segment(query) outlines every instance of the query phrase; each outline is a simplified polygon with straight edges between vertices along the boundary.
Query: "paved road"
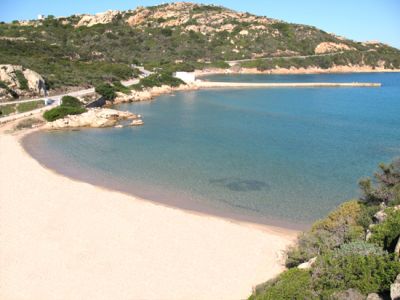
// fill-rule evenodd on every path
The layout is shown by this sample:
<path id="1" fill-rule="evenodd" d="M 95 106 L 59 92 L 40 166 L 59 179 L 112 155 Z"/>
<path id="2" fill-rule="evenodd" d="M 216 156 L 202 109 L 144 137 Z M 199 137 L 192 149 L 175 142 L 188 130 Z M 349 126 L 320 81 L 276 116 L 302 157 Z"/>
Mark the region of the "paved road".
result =
<path id="1" fill-rule="evenodd" d="M 95 88 L 89 88 L 91 89 L 86 89 L 67 93 L 48 97 L 49 99 L 54 100 L 54 104 L 49 105 L 38 109 L 27 112 L 12 115 L 4 117 L 0 117 L 0 124 L 3 124 L 7 122 L 12 121 L 43 112 L 51 109 L 59 105 L 61 99 L 65 96 L 70 96 L 79 97 L 87 95 L 95 92 Z M 0 103 L 0 105 L 13 104 L 23 103 L 36 101 L 40 100 L 44 100 L 45 97 L 38 98 L 30 99 L 18 101 L 13 101 Z M 122 85 L 129 86 L 133 84 L 137 84 L 139 81 L 139 79 L 132 79 L 125 81 L 121 81 Z"/>
<path id="2" fill-rule="evenodd" d="M 30 102 L 36 101 L 43 100 L 46 98 L 48 98 L 52 100 L 60 100 L 62 97 L 67 96 L 81 97 L 95 92 L 95 88 L 90 88 L 88 89 L 80 90 L 63 94 L 56 95 L 52 96 L 35 98 L 31 99 L 21 100 L 17 100 L 5 102 L 0 102 L 0 105 L 14 104 Z M 124 86 L 128 86 L 139 83 L 139 79 L 131 79 L 126 81 L 121 81 L 121 82 Z"/>
<path id="3" fill-rule="evenodd" d="M 0 118 L 0 124 L 3 124 L 12 121 L 20 119 L 38 114 L 42 114 L 42 113 L 55 107 L 59 105 L 58 104 L 57 102 L 55 103 L 41 108 L 26 112 L 12 115 Z"/>

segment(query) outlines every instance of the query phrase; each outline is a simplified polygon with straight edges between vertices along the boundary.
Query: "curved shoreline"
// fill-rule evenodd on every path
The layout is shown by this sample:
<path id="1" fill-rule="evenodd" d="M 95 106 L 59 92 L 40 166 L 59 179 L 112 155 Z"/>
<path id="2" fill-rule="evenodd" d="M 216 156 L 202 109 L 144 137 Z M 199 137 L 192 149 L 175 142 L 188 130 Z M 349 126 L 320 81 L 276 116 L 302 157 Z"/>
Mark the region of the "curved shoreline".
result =
<path id="1" fill-rule="evenodd" d="M 224 205 L 224 207 L 213 207 L 207 199 L 189 199 L 183 196 L 167 195 L 162 196 L 151 192 L 151 195 L 143 191 L 139 193 L 135 188 L 129 188 L 125 185 L 111 179 L 95 176 L 89 176 L 88 172 L 76 169 L 76 166 L 70 166 L 68 161 L 58 163 L 57 158 L 51 159 L 44 152 L 34 150 L 39 148 L 30 140 L 37 130 L 25 134 L 20 137 L 19 142 L 26 153 L 46 169 L 57 175 L 79 182 L 84 182 L 105 190 L 121 193 L 125 195 L 140 199 L 144 201 L 164 206 L 168 208 L 176 209 L 195 214 L 220 218 L 233 223 L 241 223 L 262 228 L 272 228 L 278 231 L 298 232 L 308 228 L 310 224 L 302 223 L 292 223 L 278 219 L 274 219 L 270 217 L 266 217 L 256 211 L 252 211 L 247 209 L 237 209 L 228 205 Z M 208 203 L 201 202 L 206 200 Z"/>
<path id="2" fill-rule="evenodd" d="M 131 299 L 136 298 L 155 299 L 230 299 L 243 298 L 250 295 L 252 286 L 275 276 L 283 270 L 280 253 L 295 240 L 297 232 L 269 226 L 258 226 L 241 222 L 236 222 L 204 214 L 200 214 L 169 207 L 65 177 L 43 167 L 26 153 L 19 141 L 25 134 L 7 135 L 1 133 L 0 138 L 1 154 L 0 189 L 0 243 L 1 281 L 5 288 L 0 291 L 0 298 L 13 298 L 17 295 L 26 299 L 66 299 L 83 297 L 95 299 Z"/>

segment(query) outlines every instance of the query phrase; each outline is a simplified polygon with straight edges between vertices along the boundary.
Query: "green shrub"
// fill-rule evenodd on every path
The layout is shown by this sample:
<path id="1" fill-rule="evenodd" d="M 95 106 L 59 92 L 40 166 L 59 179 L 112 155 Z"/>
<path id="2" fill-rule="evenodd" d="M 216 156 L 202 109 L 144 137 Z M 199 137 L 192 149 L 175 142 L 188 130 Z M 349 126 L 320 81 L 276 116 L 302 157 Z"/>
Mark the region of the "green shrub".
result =
<path id="1" fill-rule="evenodd" d="M 0 116 L 6 116 L 8 115 L 16 112 L 16 104 L 10 104 L 6 105 L 1 105 L 0 108 Z"/>
<path id="2" fill-rule="evenodd" d="M 29 89 L 28 82 L 21 70 L 17 70 L 16 69 L 15 74 L 20 85 L 20 89 L 24 90 L 28 90 Z"/>
<path id="3" fill-rule="evenodd" d="M 83 105 L 83 104 L 80 100 L 75 97 L 71 96 L 63 96 L 61 101 L 61 105 L 63 106 L 74 107 L 82 107 Z"/>
<path id="4" fill-rule="evenodd" d="M 174 87 L 176 87 L 184 83 L 183 81 L 179 79 L 172 76 L 171 74 L 167 73 L 155 73 L 141 79 L 139 83 L 140 86 L 146 88 L 157 87 L 161 87 L 162 85 L 166 85 Z"/>
<path id="5" fill-rule="evenodd" d="M 357 200 L 353 200 L 344 203 L 328 215 L 325 219 L 315 222 L 310 231 L 302 234 L 298 237 L 298 241 L 296 245 L 288 249 L 287 254 L 286 267 L 293 267 L 318 255 L 324 253 L 337 247 L 344 243 L 362 239 L 365 237 L 363 227 L 358 224 L 358 219 L 362 212 L 362 206 Z"/>
<path id="6" fill-rule="evenodd" d="M 366 231 L 373 222 L 373 216 L 374 216 L 376 212 L 380 210 L 380 207 L 377 205 L 371 205 L 363 203 L 361 203 L 362 207 L 361 213 L 359 215 L 357 221 L 358 224 L 363 227 L 365 231 Z"/>
<path id="7" fill-rule="evenodd" d="M 130 94 L 130 88 L 129 88 L 125 86 L 119 81 L 114 81 L 113 84 L 115 90 L 122 93 L 129 94 Z"/>
<path id="8" fill-rule="evenodd" d="M 391 208 L 386 210 L 388 215 L 385 221 L 379 224 L 374 226 L 371 230 L 372 234 L 369 241 L 378 245 L 391 252 L 393 252 L 400 236 L 400 210 L 395 211 Z"/>
<path id="9" fill-rule="evenodd" d="M 117 95 L 115 94 L 116 90 L 114 87 L 107 83 L 105 83 L 98 85 L 95 89 L 96 93 L 100 94 L 102 96 L 107 100 L 109 100 L 111 101 L 115 99 Z"/>
<path id="10" fill-rule="evenodd" d="M 341 255 L 353 255 L 351 254 L 365 255 L 363 256 L 370 255 L 382 256 L 388 253 L 381 248 L 381 247 L 374 244 L 369 243 L 365 241 L 354 241 L 356 242 L 352 242 L 341 245 L 340 248 L 336 250 Z"/>
<path id="11" fill-rule="evenodd" d="M 364 196 L 362 198 L 366 203 L 373 204 L 380 204 L 382 201 L 386 204 L 390 204 L 390 202 L 399 200 L 400 182 L 400 159 L 397 159 L 388 165 L 384 164 L 379 164 L 380 170 L 374 174 L 374 182 L 369 178 L 364 179 L 360 180 L 359 184 Z"/>
<path id="12" fill-rule="evenodd" d="M 40 108 L 44 106 L 44 101 L 42 100 L 38 100 L 40 101 L 35 101 L 20 103 L 17 105 L 17 109 L 19 113 L 21 113 L 29 111 Z"/>
<path id="13" fill-rule="evenodd" d="M 348 249 L 337 249 L 319 257 L 312 271 L 312 276 L 313 288 L 320 294 L 322 299 L 326 299 L 335 292 L 342 291 L 352 288 L 357 289 L 364 294 L 382 292 L 386 292 L 390 289 L 390 285 L 394 280 L 400 271 L 400 262 L 393 260 L 392 256 L 387 253 L 378 255 L 370 253 L 366 255 L 363 253 L 349 253 Z"/>
<path id="14" fill-rule="evenodd" d="M 63 118 L 68 115 L 74 115 L 81 114 L 87 111 L 86 110 L 86 109 L 81 107 L 77 107 L 59 106 L 47 111 L 43 114 L 43 116 L 48 122 L 54 121 L 58 119 Z"/>
<path id="15" fill-rule="evenodd" d="M 293 300 L 318 299 L 315 295 L 312 290 L 311 281 L 311 276 L 309 271 L 294 268 L 286 271 L 281 274 L 275 279 L 265 283 L 257 287 L 253 295 L 248 300 Z"/>

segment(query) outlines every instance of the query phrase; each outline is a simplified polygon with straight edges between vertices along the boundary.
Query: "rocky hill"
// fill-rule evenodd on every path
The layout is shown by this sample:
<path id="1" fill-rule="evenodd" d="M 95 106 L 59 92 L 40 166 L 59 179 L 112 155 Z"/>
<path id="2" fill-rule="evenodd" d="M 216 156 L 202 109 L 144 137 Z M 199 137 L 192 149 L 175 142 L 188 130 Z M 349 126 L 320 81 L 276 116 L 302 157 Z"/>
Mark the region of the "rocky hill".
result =
<path id="1" fill-rule="evenodd" d="M 15 21 L 10 24 L 0 24 L 0 63 L 21 65 L 43 74 L 50 87 L 70 85 L 92 85 L 105 79 L 123 79 L 131 76 L 132 70 L 129 64 L 136 63 L 144 64 L 148 69 L 159 68 L 166 71 L 199 69 L 212 67 L 229 68 L 225 61 L 251 60 L 237 63 L 239 67 L 256 68 L 260 70 L 272 70 L 278 68 L 303 68 L 314 67 L 325 69 L 339 66 L 390 69 L 400 69 L 400 50 L 380 43 L 363 43 L 354 41 L 328 33 L 311 26 L 293 24 L 278 20 L 235 11 L 219 6 L 180 2 L 150 7 L 139 7 L 134 10 L 122 11 L 109 11 L 93 15 L 75 15 L 68 17 L 57 18 L 50 16 L 43 20 L 27 21 Z"/>
<path id="2" fill-rule="evenodd" d="M 45 86 L 45 82 L 41 75 L 32 70 L 23 68 L 22 66 L 16 65 L 0 65 L 0 101 L 7 100 L 11 98 L 19 98 L 22 96 L 31 96 L 43 94 Z"/>

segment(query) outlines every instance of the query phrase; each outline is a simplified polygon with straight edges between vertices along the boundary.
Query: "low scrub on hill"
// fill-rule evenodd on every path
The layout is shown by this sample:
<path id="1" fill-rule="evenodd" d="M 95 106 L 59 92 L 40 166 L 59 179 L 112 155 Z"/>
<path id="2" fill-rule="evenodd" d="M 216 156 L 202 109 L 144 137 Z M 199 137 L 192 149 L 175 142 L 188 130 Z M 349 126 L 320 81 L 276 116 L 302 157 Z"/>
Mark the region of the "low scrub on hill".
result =
<path id="1" fill-rule="evenodd" d="M 296 245 L 288 249 L 287 254 L 286 264 L 289 269 L 276 278 L 258 286 L 253 294 L 249 299 L 257 300 L 266 299 L 348 299 L 337 296 L 349 293 L 355 293 L 364 298 L 370 293 L 378 293 L 384 297 L 388 296 L 390 292 L 390 286 L 400 272 L 399 251 L 395 246 L 400 246 L 400 209 L 398 200 L 400 196 L 400 160 L 396 160 L 388 165 L 381 164 L 378 172 L 374 174 L 374 179 L 364 179 L 359 183 L 363 193 L 362 198 L 343 203 L 325 218 L 314 223 L 310 230 L 300 235 Z M 309 267 L 305 269 L 298 269 L 299 264 L 309 261 Z M 315 262 L 311 263 L 312 258 Z"/>
<path id="2" fill-rule="evenodd" d="M 172 72 L 176 70 L 186 71 L 211 67 L 229 68 L 225 61 L 247 59 L 255 57 L 269 57 L 294 55 L 301 56 L 313 55 L 317 46 L 322 42 L 341 43 L 353 50 L 333 55 L 300 59 L 284 59 L 262 60 L 243 63 L 245 67 L 256 67 L 262 70 L 272 69 L 276 67 L 302 67 L 317 66 L 323 68 L 328 68 L 334 65 L 365 64 L 375 67 L 400 68 L 400 51 L 384 44 L 368 44 L 340 38 L 311 26 L 289 23 L 273 20 L 255 21 L 259 18 L 248 14 L 232 17 L 232 11 L 219 7 L 199 5 L 186 10 L 182 9 L 176 10 L 171 18 L 153 17 L 163 6 L 149 8 L 150 13 L 140 26 L 131 26 L 128 21 L 135 12 L 123 12 L 107 24 L 99 24 L 89 27 L 77 25 L 82 17 L 76 15 L 64 18 L 48 18 L 42 21 L 36 21 L 30 25 L 22 26 L 17 22 L 0 24 L 0 36 L 9 38 L 0 40 L 0 64 L 14 64 L 35 70 L 43 76 L 50 89 L 67 86 L 98 85 L 104 81 L 123 80 L 138 74 L 130 64 L 140 62 L 149 70 Z M 187 22 L 171 22 L 175 20 L 187 20 Z M 212 22 L 218 19 L 222 22 Z"/>

